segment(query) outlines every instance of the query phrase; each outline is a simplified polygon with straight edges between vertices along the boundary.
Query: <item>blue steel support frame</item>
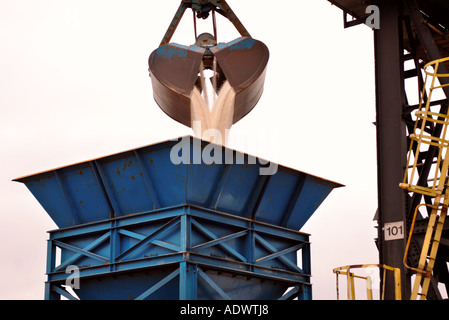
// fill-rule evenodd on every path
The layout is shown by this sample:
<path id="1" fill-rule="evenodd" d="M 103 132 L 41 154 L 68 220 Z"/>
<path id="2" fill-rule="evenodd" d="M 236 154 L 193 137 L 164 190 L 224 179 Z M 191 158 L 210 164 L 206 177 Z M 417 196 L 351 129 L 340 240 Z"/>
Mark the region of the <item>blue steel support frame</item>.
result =
<path id="1" fill-rule="evenodd" d="M 135 299 L 150 299 L 174 281 L 178 281 L 179 292 L 173 295 L 174 299 L 189 300 L 198 300 L 200 286 L 206 286 L 212 293 L 212 299 L 241 299 L 221 281 L 218 275 L 222 273 L 265 281 L 272 281 L 286 286 L 289 290 L 277 299 L 311 299 L 310 266 L 310 250 L 309 235 L 301 232 L 267 224 L 228 214 L 189 205 L 162 209 L 51 231 L 48 242 L 47 271 L 48 279 L 45 286 L 45 299 L 75 298 L 64 287 L 71 274 L 64 272 L 69 265 L 78 266 L 80 289 L 82 289 L 84 279 L 97 278 L 142 272 L 150 273 L 161 268 L 171 268 L 171 271 L 144 290 L 135 294 Z M 103 292 L 99 289 L 96 299 L 107 299 L 108 292 Z M 60 263 L 56 257 L 57 247 L 60 251 Z M 297 253 L 301 254 L 300 266 L 298 266 Z"/>

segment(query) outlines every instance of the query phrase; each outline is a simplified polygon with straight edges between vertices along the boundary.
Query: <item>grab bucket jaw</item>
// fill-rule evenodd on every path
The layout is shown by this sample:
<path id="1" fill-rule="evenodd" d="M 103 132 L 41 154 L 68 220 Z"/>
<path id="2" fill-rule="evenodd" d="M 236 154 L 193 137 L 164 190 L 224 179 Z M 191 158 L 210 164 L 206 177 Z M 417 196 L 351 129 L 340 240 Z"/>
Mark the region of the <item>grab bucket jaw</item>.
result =
<path id="1" fill-rule="evenodd" d="M 210 47 L 202 47 L 197 45 L 187 46 L 171 43 L 164 45 L 153 52 L 149 59 L 149 70 L 152 81 L 154 98 L 159 107 L 169 116 L 175 120 L 189 127 L 192 127 L 191 110 L 191 94 L 195 85 L 199 85 L 199 79 L 200 69 L 206 60 L 216 59 L 217 66 L 216 71 L 217 83 L 221 84 L 227 80 L 236 93 L 233 123 L 237 122 L 249 113 L 257 104 L 263 92 L 267 65 L 269 58 L 269 50 L 263 42 L 247 37 L 241 37 L 231 42 L 218 44 Z"/>

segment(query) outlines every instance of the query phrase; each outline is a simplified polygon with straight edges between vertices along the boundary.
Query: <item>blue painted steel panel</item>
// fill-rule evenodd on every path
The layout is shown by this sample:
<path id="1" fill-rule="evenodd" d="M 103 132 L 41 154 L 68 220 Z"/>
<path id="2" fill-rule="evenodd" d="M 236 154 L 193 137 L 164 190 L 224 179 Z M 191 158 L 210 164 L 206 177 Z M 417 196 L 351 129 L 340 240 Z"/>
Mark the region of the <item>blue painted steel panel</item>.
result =
<path id="1" fill-rule="evenodd" d="M 303 226 L 307 221 L 311 215 L 310 213 L 315 212 L 329 194 L 330 194 L 334 187 L 333 184 L 327 182 L 317 178 L 313 176 L 307 176 L 303 185 L 301 191 L 298 195 L 291 215 L 289 219 L 285 224 L 285 227 L 294 229 L 298 226 Z"/>
<path id="2" fill-rule="evenodd" d="M 75 221 L 74 215 L 70 213 L 73 209 L 66 200 L 67 197 L 65 196 L 56 176 L 54 172 L 48 172 L 40 175 L 34 179 L 28 180 L 25 182 L 27 187 L 58 226 L 66 226 L 78 224 L 80 221 Z"/>
<path id="3" fill-rule="evenodd" d="M 75 224 L 96 221 L 112 215 L 111 207 L 109 207 L 107 198 L 102 188 L 100 180 L 90 163 L 83 163 L 63 168 L 53 172 L 61 177 L 61 185 L 67 193 L 67 197 L 66 202 L 71 205 L 72 210 L 74 217 Z M 64 216 L 61 210 L 57 209 L 58 215 Z M 52 201 L 57 201 L 57 199 L 52 199 Z M 47 180 L 51 182 L 52 178 Z M 50 201 L 45 203 L 51 203 Z M 45 192 L 45 190 L 40 191 Z"/>
<path id="4" fill-rule="evenodd" d="M 259 173 L 259 167 L 255 165 L 245 164 L 235 164 L 233 165 L 229 165 L 227 176 L 224 177 L 223 185 L 217 189 L 218 193 L 216 197 L 217 201 L 213 204 L 213 208 L 220 211 L 226 212 L 240 216 L 249 216 L 249 213 L 245 212 L 247 204 L 253 194 L 255 187 L 260 176 Z"/>
<path id="5" fill-rule="evenodd" d="M 138 212 L 147 211 L 151 208 L 155 208 L 152 199 L 152 195 L 146 186 L 146 182 L 141 169 L 139 166 L 138 161 L 134 152 L 120 154 L 120 156 L 103 159 L 96 161 L 97 166 L 104 184 L 105 190 L 109 197 L 116 201 L 115 216 L 119 216 L 126 215 Z"/>
<path id="6" fill-rule="evenodd" d="M 284 226 L 286 225 L 285 220 L 288 209 L 291 202 L 296 200 L 294 192 L 299 180 L 304 177 L 303 175 L 287 170 L 281 168 L 276 174 L 270 177 L 268 184 L 262 197 L 256 213 L 255 219 L 275 225 Z"/>
<path id="7" fill-rule="evenodd" d="M 54 221 L 61 228 L 184 204 L 190 204 L 221 211 L 227 213 L 297 230 L 301 228 L 331 191 L 340 184 L 278 165 L 277 172 L 271 176 L 260 176 L 261 166 L 258 161 L 250 161 L 248 156 L 232 150 L 219 148 L 213 150 L 222 150 L 221 156 L 216 156 L 217 163 L 206 163 L 197 150 L 204 151 L 211 146 L 195 138 L 186 136 L 177 141 L 168 141 L 25 177 L 16 180 L 24 183 Z M 188 148 L 181 149 L 182 159 L 191 161 L 187 163 L 174 164 L 170 157 L 174 147 L 184 146 Z M 226 158 L 228 154 L 233 154 L 235 158 Z M 241 163 L 236 159 L 245 159 Z"/>
<path id="8" fill-rule="evenodd" d="M 148 148 L 143 148 L 141 152 L 145 164 L 148 170 L 149 178 L 156 191 L 160 207 L 168 207 L 186 202 L 185 195 L 186 195 L 187 173 L 187 167 L 184 165 L 174 165 L 170 160 L 170 155 L 171 149 L 175 143 L 171 142 Z"/>
<path id="9" fill-rule="evenodd" d="M 187 203 L 203 206 L 208 204 L 212 202 L 215 195 L 214 194 L 218 184 L 220 183 L 220 177 L 225 174 L 226 166 L 216 164 L 212 164 L 207 166 L 193 165 L 188 168 L 188 172 L 189 178 L 187 182 Z"/>

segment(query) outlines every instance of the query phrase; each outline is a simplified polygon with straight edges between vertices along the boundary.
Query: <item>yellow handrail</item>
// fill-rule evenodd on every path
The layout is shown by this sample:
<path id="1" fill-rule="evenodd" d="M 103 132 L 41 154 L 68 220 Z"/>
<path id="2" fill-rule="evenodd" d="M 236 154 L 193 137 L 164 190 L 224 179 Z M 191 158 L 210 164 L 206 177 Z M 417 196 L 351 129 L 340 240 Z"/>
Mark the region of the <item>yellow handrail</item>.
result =
<path id="1" fill-rule="evenodd" d="M 419 212 L 419 208 L 422 206 L 426 206 L 432 208 L 434 208 L 434 206 L 425 204 L 421 204 L 416 207 L 415 211 L 410 228 L 409 235 L 407 242 L 406 247 L 404 254 L 403 261 L 405 267 L 418 273 L 424 273 L 428 276 L 428 272 L 424 272 L 423 270 L 409 266 L 407 262 L 408 253 L 411 242 L 412 237 L 416 220 L 417 214 Z"/>
<path id="2" fill-rule="evenodd" d="M 414 132 L 409 136 L 412 141 L 409 149 L 407 163 L 408 161 L 408 168 L 411 168 L 411 173 L 406 170 L 403 181 L 400 185 L 400 187 L 409 191 L 435 197 L 442 194 L 443 187 L 439 180 L 447 178 L 443 172 L 439 178 L 437 169 L 435 172 L 434 183 L 431 187 L 423 186 L 419 186 L 414 183 L 415 174 L 419 168 L 418 160 L 422 144 L 439 148 L 436 167 L 439 168 L 445 154 L 445 150 L 449 149 L 449 142 L 446 138 L 449 126 L 449 115 L 429 111 L 434 90 L 443 88 L 449 86 L 449 84 L 438 85 L 436 82 L 437 78 L 442 78 L 449 77 L 449 74 L 438 73 L 439 66 L 443 63 L 449 62 L 449 57 L 437 60 L 430 62 L 424 66 L 424 71 L 426 75 L 422 91 L 420 95 L 420 100 L 419 107 L 415 114 L 417 118 L 415 123 Z M 438 124 L 443 126 L 440 137 L 432 136 L 425 132 L 430 121 L 433 125 Z M 416 142 L 416 151 L 414 154 L 413 149 Z M 429 83 L 429 88 L 426 87 Z M 429 91 L 426 97 L 427 90 Z"/>
<path id="3" fill-rule="evenodd" d="M 392 267 L 382 264 L 363 264 L 359 265 L 351 265 L 334 268 L 332 272 L 336 274 L 337 300 L 339 300 L 339 283 L 338 279 L 339 275 L 346 275 L 348 280 L 347 295 L 348 293 L 348 300 L 355 300 L 355 292 L 354 279 L 356 278 L 365 279 L 367 287 L 367 300 L 373 300 L 372 289 L 372 282 L 371 277 L 367 276 L 365 277 L 356 275 L 350 271 L 351 269 L 370 268 L 375 267 L 383 269 L 383 284 L 384 284 L 382 289 L 381 300 L 384 300 L 385 296 L 385 287 L 386 271 L 388 270 L 394 272 L 395 288 L 395 300 L 402 300 L 401 283 L 401 272 L 399 268 Z"/>
<path id="4" fill-rule="evenodd" d="M 423 69 L 426 74 L 431 76 L 440 77 L 449 77 L 449 74 L 446 73 L 442 74 L 438 74 L 437 72 L 440 64 L 447 62 L 449 62 L 449 57 L 445 57 L 447 58 L 438 59 L 430 62 L 425 65 Z M 435 71 L 431 72 L 427 71 L 427 70 L 434 65 L 435 65 L 434 70 Z"/>
<path id="5" fill-rule="evenodd" d="M 413 218 L 405 251 L 403 261 L 405 267 L 416 272 L 417 273 L 414 285 L 412 290 L 411 299 L 414 300 L 420 295 L 422 300 L 426 298 L 436 256 L 444 222 L 447 212 L 447 205 L 435 205 L 419 204 L 416 208 Z M 421 206 L 426 206 L 433 209 L 430 215 L 422 250 L 419 263 L 417 268 L 412 267 L 407 264 L 407 258 L 416 220 L 417 214 Z M 419 291 L 420 285 L 422 288 L 421 294 Z M 438 217 L 438 210 L 442 211 Z M 430 248 L 430 256 L 427 255 Z M 421 285 L 421 280 L 424 280 L 423 284 Z"/>

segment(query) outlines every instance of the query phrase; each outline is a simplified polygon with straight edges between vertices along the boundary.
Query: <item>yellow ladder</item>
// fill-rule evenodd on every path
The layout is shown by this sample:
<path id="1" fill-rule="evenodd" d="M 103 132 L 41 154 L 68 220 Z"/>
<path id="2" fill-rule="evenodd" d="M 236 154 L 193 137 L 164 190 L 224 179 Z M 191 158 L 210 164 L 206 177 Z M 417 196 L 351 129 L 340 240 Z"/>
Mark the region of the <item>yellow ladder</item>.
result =
<path id="1" fill-rule="evenodd" d="M 417 118 L 413 134 L 410 135 L 411 142 L 408 159 L 408 167 L 412 172 L 407 171 L 400 187 L 409 191 L 433 197 L 433 205 L 423 204 L 417 206 L 413 219 L 404 256 L 404 263 L 406 267 L 416 272 L 416 276 L 412 290 L 411 299 L 416 300 L 419 295 L 422 300 L 426 299 L 441 237 L 449 203 L 449 187 L 448 183 L 449 163 L 449 130 L 449 115 L 437 113 L 430 111 L 431 100 L 435 90 L 448 86 L 437 84 L 436 80 L 440 77 L 449 77 L 449 74 L 438 74 L 438 65 L 448 62 L 449 58 L 445 58 L 428 63 L 424 68 L 426 78 L 423 91 L 421 95 L 420 108 L 415 114 Z M 417 268 L 407 266 L 407 257 L 419 208 L 424 205 L 430 207 L 429 220 Z M 437 147 L 437 160 L 434 166 L 434 178 L 428 181 L 433 181 L 432 185 L 421 186 L 416 183 L 420 164 L 418 163 L 419 153 L 426 147 Z M 429 135 L 426 131 L 428 124 L 432 126 L 439 125 L 443 128 L 439 137 Z M 425 92 L 429 90 L 427 98 Z M 415 143 L 417 148 L 412 149 Z M 430 85 L 428 79 L 431 79 Z"/>
<path id="2" fill-rule="evenodd" d="M 419 207 L 426 204 L 422 204 L 416 208 L 412 223 L 404 257 L 404 264 L 407 268 L 416 272 L 416 276 L 411 295 L 411 300 L 416 300 L 420 296 L 421 301 L 426 299 L 432 275 L 432 273 L 442 233 L 445 219 L 447 212 L 447 205 L 434 206 L 425 205 L 433 208 L 429 217 L 429 221 L 424 240 L 419 262 L 417 268 L 413 268 L 407 264 L 407 257 Z"/>

